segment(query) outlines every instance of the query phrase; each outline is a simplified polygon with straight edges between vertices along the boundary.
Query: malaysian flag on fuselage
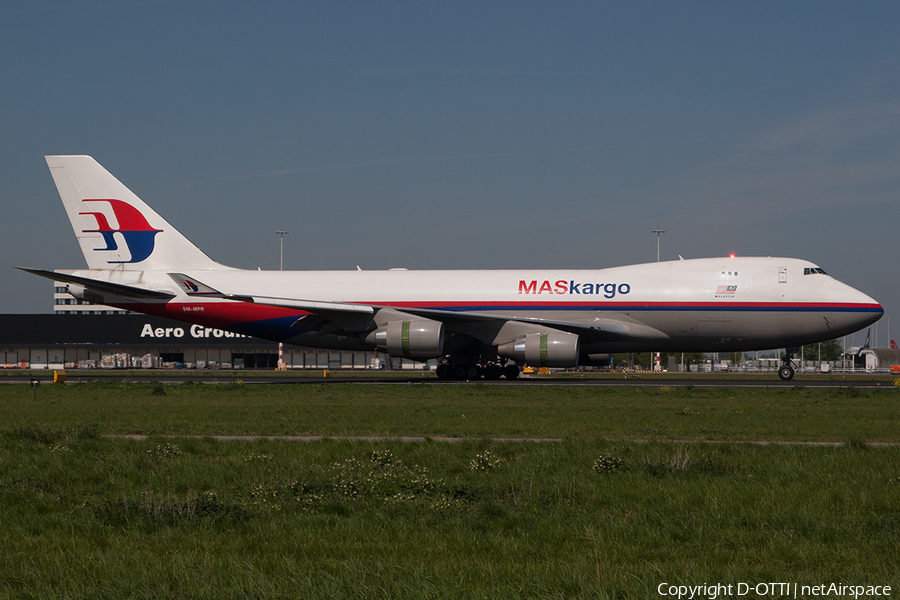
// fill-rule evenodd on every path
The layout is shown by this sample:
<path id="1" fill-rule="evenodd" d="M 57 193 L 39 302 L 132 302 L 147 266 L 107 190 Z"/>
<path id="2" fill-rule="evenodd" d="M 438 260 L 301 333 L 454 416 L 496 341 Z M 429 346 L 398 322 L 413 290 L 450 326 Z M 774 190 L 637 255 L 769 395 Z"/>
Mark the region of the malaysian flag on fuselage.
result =
<path id="1" fill-rule="evenodd" d="M 734 295 L 737 289 L 737 285 L 721 285 L 717 287 L 716 295 Z"/>

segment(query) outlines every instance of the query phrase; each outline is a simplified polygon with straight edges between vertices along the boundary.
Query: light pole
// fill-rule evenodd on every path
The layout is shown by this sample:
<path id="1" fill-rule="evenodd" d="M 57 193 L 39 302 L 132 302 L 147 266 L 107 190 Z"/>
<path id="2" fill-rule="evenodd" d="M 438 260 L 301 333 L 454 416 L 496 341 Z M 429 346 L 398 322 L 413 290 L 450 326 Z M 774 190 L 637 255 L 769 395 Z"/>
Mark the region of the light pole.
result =
<path id="1" fill-rule="evenodd" d="M 276 234 L 280 235 L 280 270 L 284 271 L 283 270 L 283 243 L 284 235 L 288 233 L 284 229 L 276 231 Z M 283 344 L 279 341 L 279 352 L 277 370 L 285 370 L 285 364 L 283 360 Z"/>
<path id="2" fill-rule="evenodd" d="M 654 230 L 653 229 L 652 233 L 656 233 L 658 238 L 657 243 L 657 262 L 660 262 L 660 237 L 662 233 L 665 233 L 665 231 L 658 228 Z M 656 352 L 656 364 L 654 370 L 661 371 L 661 367 L 659 362 L 660 358 L 659 352 Z"/>
<path id="3" fill-rule="evenodd" d="M 283 230 L 279 230 L 275 232 L 275 233 L 281 236 L 280 245 L 280 270 L 283 270 L 283 241 L 284 235 L 288 233 L 287 231 Z"/>
<path id="4" fill-rule="evenodd" d="M 665 233 L 665 231 L 659 228 L 656 229 L 651 232 L 657 234 L 658 241 L 657 246 L 657 262 L 660 262 L 660 238 L 661 234 Z"/>

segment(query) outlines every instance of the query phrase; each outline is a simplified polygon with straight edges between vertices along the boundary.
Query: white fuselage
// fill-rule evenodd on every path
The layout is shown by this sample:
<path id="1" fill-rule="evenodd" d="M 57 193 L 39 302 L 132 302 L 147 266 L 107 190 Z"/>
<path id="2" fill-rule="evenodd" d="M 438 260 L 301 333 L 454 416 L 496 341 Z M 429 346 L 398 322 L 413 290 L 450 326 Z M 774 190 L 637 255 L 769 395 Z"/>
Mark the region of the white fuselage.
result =
<path id="1" fill-rule="evenodd" d="M 262 296 L 385 307 L 435 310 L 470 315 L 486 315 L 544 323 L 549 327 L 578 331 L 583 350 L 591 353 L 637 351 L 729 351 L 791 347 L 838 337 L 856 331 L 879 319 L 884 309 L 872 298 L 822 272 L 815 264 L 799 259 L 756 257 L 687 260 L 643 264 L 596 270 L 317 271 L 252 271 L 227 268 L 185 272 L 224 294 Z M 290 343 L 321 347 L 370 348 L 360 336 L 329 336 L 305 330 L 294 323 L 306 311 L 185 295 L 164 271 L 66 271 L 81 276 L 176 293 L 172 301 L 126 305 L 134 309 Z M 456 329 L 489 345 L 503 343 L 504 332 L 475 321 L 467 327 L 462 318 Z"/>

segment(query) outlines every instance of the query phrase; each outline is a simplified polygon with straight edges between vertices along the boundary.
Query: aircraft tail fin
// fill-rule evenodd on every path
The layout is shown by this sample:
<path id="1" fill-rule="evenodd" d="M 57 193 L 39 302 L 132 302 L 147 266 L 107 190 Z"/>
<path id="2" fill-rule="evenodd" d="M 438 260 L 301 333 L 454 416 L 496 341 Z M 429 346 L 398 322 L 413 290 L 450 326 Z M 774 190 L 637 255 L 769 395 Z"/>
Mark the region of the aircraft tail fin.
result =
<path id="1" fill-rule="evenodd" d="M 180 233 L 91 157 L 82 155 L 45 156 L 47 163 L 89 268 L 93 270 L 174 270 L 190 270 L 222 268 Z"/>
<path id="2" fill-rule="evenodd" d="M 890 340 L 891 348 L 892 349 L 899 349 L 896 341 L 894 340 Z"/>

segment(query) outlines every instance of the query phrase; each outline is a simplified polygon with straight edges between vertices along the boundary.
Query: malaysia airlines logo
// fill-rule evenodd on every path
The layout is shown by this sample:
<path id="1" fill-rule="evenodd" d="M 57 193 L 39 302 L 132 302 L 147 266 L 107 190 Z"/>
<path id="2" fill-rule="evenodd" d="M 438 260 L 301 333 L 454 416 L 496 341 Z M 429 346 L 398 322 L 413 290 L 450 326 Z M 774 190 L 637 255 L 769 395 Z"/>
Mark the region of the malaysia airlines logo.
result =
<path id="1" fill-rule="evenodd" d="M 94 251 L 119 251 L 119 246 L 114 234 L 120 233 L 131 256 L 129 260 L 108 260 L 109 264 L 128 263 L 138 263 L 148 258 L 152 253 L 155 247 L 155 235 L 162 231 L 152 228 L 142 213 L 126 202 L 114 199 L 86 199 L 82 202 L 103 202 L 108 203 L 115 217 L 118 227 L 115 229 L 111 227 L 106 216 L 103 212 L 92 211 L 78 213 L 82 215 L 89 215 L 95 217 L 97 224 L 97 229 L 83 229 L 82 233 L 100 233 L 107 247 L 102 248 L 95 248 Z"/>
<path id="2" fill-rule="evenodd" d="M 199 286 L 192 281 L 188 279 L 184 279 L 181 283 L 185 290 L 189 294 L 196 294 L 199 290 Z"/>

